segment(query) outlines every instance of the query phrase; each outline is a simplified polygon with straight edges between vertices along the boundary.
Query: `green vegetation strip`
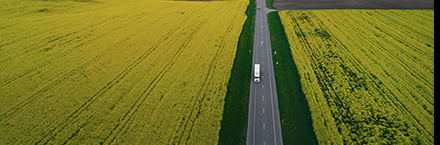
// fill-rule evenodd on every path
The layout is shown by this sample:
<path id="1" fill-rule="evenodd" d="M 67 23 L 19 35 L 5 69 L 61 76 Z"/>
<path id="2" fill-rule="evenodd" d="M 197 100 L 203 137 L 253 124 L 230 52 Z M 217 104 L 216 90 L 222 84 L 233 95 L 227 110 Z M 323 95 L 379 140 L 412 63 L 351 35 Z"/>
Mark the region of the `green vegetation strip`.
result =
<path id="1" fill-rule="evenodd" d="M 240 35 L 233 67 L 231 71 L 231 76 L 228 84 L 227 91 L 224 108 L 223 119 L 221 122 L 221 129 L 219 133 L 219 144 L 246 144 L 246 136 L 247 122 L 249 99 L 250 78 L 249 74 L 251 74 L 252 64 L 253 36 L 254 32 L 255 18 L 255 0 L 250 0 L 250 2 L 246 12 L 247 18 L 243 27 L 242 32 Z"/>
<path id="2" fill-rule="evenodd" d="M 292 57 L 290 47 L 283 26 L 279 17 L 278 12 L 273 12 L 268 14 L 269 27 L 271 35 L 271 41 L 273 54 L 274 68 L 275 73 L 278 97 L 282 131 L 284 144 L 315 144 L 317 143 L 313 128 L 308 104 L 301 87 L 300 77 Z"/>
<path id="3" fill-rule="evenodd" d="M 274 0 L 266 0 L 266 7 L 270 9 L 277 9 L 273 7 Z"/>

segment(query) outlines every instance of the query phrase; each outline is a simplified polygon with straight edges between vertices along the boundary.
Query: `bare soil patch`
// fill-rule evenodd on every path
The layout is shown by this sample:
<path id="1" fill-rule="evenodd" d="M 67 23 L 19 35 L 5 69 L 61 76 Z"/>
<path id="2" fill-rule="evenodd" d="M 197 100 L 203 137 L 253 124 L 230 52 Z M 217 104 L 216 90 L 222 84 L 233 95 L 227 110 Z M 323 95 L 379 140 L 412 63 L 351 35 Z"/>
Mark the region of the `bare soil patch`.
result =
<path id="1" fill-rule="evenodd" d="M 274 0 L 273 8 L 274 7 L 281 10 L 294 10 L 315 9 L 430 9 L 434 10 L 434 0 Z"/>

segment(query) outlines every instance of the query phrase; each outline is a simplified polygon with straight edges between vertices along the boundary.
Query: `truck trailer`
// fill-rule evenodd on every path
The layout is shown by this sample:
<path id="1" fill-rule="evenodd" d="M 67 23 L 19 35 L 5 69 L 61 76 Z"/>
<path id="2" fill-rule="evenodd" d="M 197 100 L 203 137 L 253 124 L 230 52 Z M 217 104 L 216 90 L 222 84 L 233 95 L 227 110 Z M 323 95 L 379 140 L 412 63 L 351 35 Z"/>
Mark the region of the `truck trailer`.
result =
<path id="1" fill-rule="evenodd" d="M 254 82 L 260 82 L 260 64 L 255 64 L 254 71 Z"/>

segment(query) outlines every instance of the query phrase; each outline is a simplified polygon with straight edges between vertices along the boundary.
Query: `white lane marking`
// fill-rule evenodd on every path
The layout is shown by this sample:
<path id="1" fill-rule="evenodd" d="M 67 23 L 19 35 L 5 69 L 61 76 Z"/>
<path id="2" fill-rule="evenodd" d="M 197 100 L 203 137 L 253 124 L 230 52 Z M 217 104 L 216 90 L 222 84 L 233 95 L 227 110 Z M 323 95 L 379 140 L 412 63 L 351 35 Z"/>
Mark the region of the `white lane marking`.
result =
<path id="1" fill-rule="evenodd" d="M 263 115 L 265 113 L 265 109 L 263 107 Z"/>
<path id="2" fill-rule="evenodd" d="M 264 96 L 262 96 L 262 100 L 264 101 Z"/>
<path id="3" fill-rule="evenodd" d="M 265 145 L 265 141 L 263 141 L 263 145 Z"/>
<path id="4" fill-rule="evenodd" d="M 263 41 L 261 41 L 261 44 L 263 44 Z"/>
<path id="5" fill-rule="evenodd" d="M 262 89 L 264 89 L 264 85 L 262 85 Z"/>
<path id="6" fill-rule="evenodd" d="M 265 123 L 263 123 L 263 130 L 265 130 Z"/>

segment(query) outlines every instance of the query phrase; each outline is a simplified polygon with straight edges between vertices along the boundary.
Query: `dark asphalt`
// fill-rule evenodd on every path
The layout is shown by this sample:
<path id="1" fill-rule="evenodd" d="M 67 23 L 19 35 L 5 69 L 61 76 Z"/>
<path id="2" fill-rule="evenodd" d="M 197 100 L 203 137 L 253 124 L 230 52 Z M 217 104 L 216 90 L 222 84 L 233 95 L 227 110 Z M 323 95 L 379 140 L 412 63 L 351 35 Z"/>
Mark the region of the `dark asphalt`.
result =
<path id="1" fill-rule="evenodd" d="M 247 137 L 246 143 L 249 145 L 283 145 L 280 120 L 278 102 L 276 86 L 273 66 L 272 51 L 270 43 L 270 37 L 267 17 L 267 13 L 273 11 L 266 8 L 265 0 L 257 0 L 257 6 L 261 8 L 256 10 L 253 57 L 253 64 L 260 64 L 260 82 L 258 83 L 253 82 L 254 67 L 251 74 L 252 80 L 250 88 L 249 107 Z"/>

